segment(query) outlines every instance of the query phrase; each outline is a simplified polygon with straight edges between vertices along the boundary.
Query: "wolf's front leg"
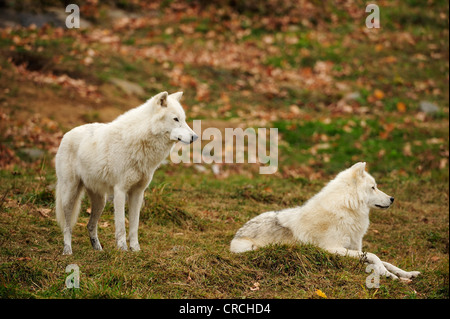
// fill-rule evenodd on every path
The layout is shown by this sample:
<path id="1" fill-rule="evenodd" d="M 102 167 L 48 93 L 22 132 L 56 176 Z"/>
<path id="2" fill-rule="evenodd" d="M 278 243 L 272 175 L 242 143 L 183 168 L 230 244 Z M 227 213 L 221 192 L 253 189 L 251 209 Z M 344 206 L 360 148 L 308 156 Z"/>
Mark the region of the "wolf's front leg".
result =
<path id="1" fill-rule="evenodd" d="M 387 269 L 381 260 L 375 255 L 371 253 L 366 253 L 365 259 L 368 263 L 373 265 L 373 270 L 374 268 L 375 273 L 381 276 L 386 276 L 387 278 L 391 278 L 397 281 L 398 277 L 398 276 Z"/>
<path id="2" fill-rule="evenodd" d="M 114 189 L 114 201 L 115 223 L 115 233 L 116 241 L 118 249 L 127 251 L 126 235 L 125 220 L 125 210 L 126 192 L 116 186 Z"/>
<path id="3" fill-rule="evenodd" d="M 383 264 L 387 270 L 395 274 L 402 279 L 409 281 L 411 279 L 416 277 L 421 274 L 420 273 L 419 271 L 414 271 L 408 272 L 401 269 L 389 263 L 382 261 Z"/>
<path id="4" fill-rule="evenodd" d="M 328 251 L 336 254 L 344 256 L 348 256 L 360 259 L 363 258 L 368 263 L 373 265 L 374 271 L 379 275 L 394 279 L 399 279 L 396 275 L 392 273 L 384 266 L 382 261 L 373 253 L 365 253 L 361 251 L 347 249 L 342 247 L 333 248 L 327 248 Z"/>
<path id="5" fill-rule="evenodd" d="M 139 251 L 140 249 L 138 238 L 139 216 L 142 205 L 144 193 L 144 189 L 135 189 L 129 192 L 129 231 L 130 249 L 133 251 Z"/>

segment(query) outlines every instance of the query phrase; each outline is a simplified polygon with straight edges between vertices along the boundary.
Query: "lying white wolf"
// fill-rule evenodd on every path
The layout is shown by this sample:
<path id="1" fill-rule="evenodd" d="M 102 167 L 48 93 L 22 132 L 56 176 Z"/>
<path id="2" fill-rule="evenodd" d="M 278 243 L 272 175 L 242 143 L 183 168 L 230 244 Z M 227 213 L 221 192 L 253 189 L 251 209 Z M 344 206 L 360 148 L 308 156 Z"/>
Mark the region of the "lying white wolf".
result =
<path id="1" fill-rule="evenodd" d="M 189 144 L 199 137 L 190 129 L 185 120 L 185 113 L 180 103 L 182 92 L 175 93 L 170 95 L 166 92 L 161 92 L 140 106 L 126 112 L 110 123 L 105 124 L 95 123 L 79 126 L 65 134 L 56 155 L 56 173 L 57 177 L 56 194 L 56 218 L 64 233 L 64 247 L 63 254 L 72 254 L 71 241 L 73 227 L 78 217 L 83 190 L 86 190 L 91 202 L 91 215 L 87 226 L 92 246 L 96 250 L 102 249 L 97 236 L 97 223 L 104 208 L 107 194 L 114 193 L 115 236 L 118 249 L 127 250 L 125 222 L 125 201 L 128 194 L 129 220 L 129 238 L 131 250 L 140 250 L 138 239 L 138 231 L 139 215 L 142 204 L 144 191 L 151 182 L 154 172 L 160 164 L 168 155 L 173 145 L 178 141 Z"/>
<path id="2" fill-rule="evenodd" d="M 276 243 L 291 243 L 300 242 L 314 244 L 332 253 L 351 256 L 357 258 L 364 258 L 368 263 L 373 264 L 375 272 L 386 277 L 409 279 L 420 275 L 417 271 L 407 272 L 379 259 L 375 254 L 362 252 L 362 239 L 369 226 L 369 209 L 374 208 L 388 209 L 395 199 L 387 195 L 378 189 L 374 178 L 365 171 L 366 163 L 358 163 L 340 173 L 319 192 L 302 206 L 275 212 L 273 211 L 263 213 L 247 222 L 236 234 L 230 245 L 231 251 L 238 253 L 256 249 L 263 246 Z"/>

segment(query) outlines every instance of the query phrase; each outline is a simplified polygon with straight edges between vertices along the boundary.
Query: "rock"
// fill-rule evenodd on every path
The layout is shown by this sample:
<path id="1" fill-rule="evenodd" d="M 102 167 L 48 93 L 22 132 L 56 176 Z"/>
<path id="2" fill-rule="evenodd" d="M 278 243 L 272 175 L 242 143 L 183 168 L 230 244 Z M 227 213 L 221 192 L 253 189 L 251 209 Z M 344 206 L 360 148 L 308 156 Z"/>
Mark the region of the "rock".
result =
<path id="1" fill-rule="evenodd" d="M 135 83 L 126 80 L 115 78 L 111 78 L 110 81 L 112 83 L 118 87 L 128 95 L 134 95 L 141 96 L 145 95 L 145 92 L 143 88 L 139 85 Z"/>
<path id="2" fill-rule="evenodd" d="M 46 24 L 50 24 L 56 27 L 65 27 L 65 20 L 61 21 L 55 14 L 51 13 L 42 13 L 20 12 L 9 9 L 6 9 L 0 13 L 0 27 L 6 27 L 10 26 L 15 27 L 20 26 L 29 27 L 30 25 L 34 25 L 39 28 Z"/>
<path id="3" fill-rule="evenodd" d="M 125 18 L 132 19 L 139 18 L 141 15 L 137 13 L 129 12 L 119 9 L 111 8 L 109 9 L 108 9 L 106 13 L 109 18 L 113 20 L 116 20 Z"/>
<path id="4" fill-rule="evenodd" d="M 360 98 L 361 98 L 361 94 L 358 92 L 352 92 L 350 93 L 349 93 L 344 96 L 344 100 L 348 101 L 349 100 L 356 100 Z"/>
<path id="5" fill-rule="evenodd" d="M 197 164 L 193 166 L 195 170 L 201 173 L 206 173 L 207 171 L 207 169 L 202 165 Z"/>
<path id="6" fill-rule="evenodd" d="M 59 27 L 66 28 L 66 19 L 69 14 L 65 12 L 65 7 L 50 7 L 46 8 L 46 12 L 38 13 L 22 11 L 17 11 L 10 9 L 4 9 L 0 10 L 0 27 L 14 27 L 21 26 L 28 27 L 34 24 L 38 29 L 47 24 L 53 25 L 55 27 Z M 89 28 L 92 24 L 88 21 L 80 17 L 80 28 Z"/>
<path id="7" fill-rule="evenodd" d="M 45 152 L 43 150 L 36 148 L 24 148 L 20 149 L 20 151 L 21 153 L 26 155 L 31 161 L 35 161 L 41 159 L 45 156 Z"/>
<path id="8" fill-rule="evenodd" d="M 213 171 L 214 175 L 219 175 L 220 173 L 220 169 L 219 165 L 215 164 L 214 163 L 211 167 L 212 171 Z"/>
<path id="9" fill-rule="evenodd" d="M 49 7 L 51 8 L 47 8 L 47 11 L 55 16 L 57 20 L 64 24 L 63 27 L 66 28 L 66 20 L 68 16 L 71 12 L 65 12 L 65 8 L 55 7 Z M 82 15 L 80 12 L 80 27 L 81 29 L 88 28 L 92 26 L 92 23 L 82 17 Z"/>
<path id="10" fill-rule="evenodd" d="M 439 107 L 435 104 L 431 102 L 427 101 L 420 101 L 419 105 L 421 111 L 427 114 L 434 114 L 438 112 L 440 110 Z"/>
<path id="11" fill-rule="evenodd" d="M 173 246 L 171 250 L 171 251 L 176 252 L 177 252 L 181 251 L 186 250 L 187 247 L 183 245 L 175 245 L 177 246 Z"/>

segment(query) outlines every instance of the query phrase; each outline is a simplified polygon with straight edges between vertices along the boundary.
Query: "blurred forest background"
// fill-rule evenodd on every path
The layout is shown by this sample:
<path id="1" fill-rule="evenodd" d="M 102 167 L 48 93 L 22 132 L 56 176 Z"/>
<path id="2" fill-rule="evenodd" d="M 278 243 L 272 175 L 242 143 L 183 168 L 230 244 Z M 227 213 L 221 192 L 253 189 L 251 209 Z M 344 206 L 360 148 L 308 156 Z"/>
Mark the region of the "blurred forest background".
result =
<path id="1" fill-rule="evenodd" d="M 323 298 L 318 289 L 330 298 L 448 298 L 449 62 L 449 1 L 432 0 L 374 1 L 380 7 L 380 28 L 366 28 L 367 2 L 355 0 L 313 1 L 159 0 L 59 1 L 55 0 L 25 1 L 0 0 L 0 237 L 0 296 L 14 298 L 84 297 L 173 298 Z M 114 251 L 112 203 L 108 205 L 100 223 L 99 237 L 106 251 L 93 253 L 85 228 L 90 210 L 86 199 L 74 237 L 74 257 L 61 257 L 62 237 L 54 218 L 54 156 L 64 132 L 84 123 L 110 121 L 125 111 L 141 104 L 159 91 L 184 91 L 182 103 L 190 126 L 194 119 L 202 119 L 202 129 L 209 127 L 277 127 L 279 134 L 279 169 L 274 175 L 258 175 L 258 164 L 174 164 L 169 161 L 157 171 L 146 195 L 140 231 L 142 253 L 133 254 Z M 397 198 L 394 206 L 388 212 L 373 212 L 364 248 L 407 270 L 420 270 L 423 275 L 410 283 L 384 281 L 381 289 L 366 290 L 364 268 L 355 261 L 330 256 L 312 247 L 272 247 L 237 257 L 227 251 L 230 239 L 246 220 L 264 211 L 300 205 L 340 171 L 358 161 L 367 161 L 370 173 L 376 177 L 381 189 Z M 76 292 L 64 289 L 65 265 L 79 263 L 82 272 L 81 289 Z M 80 29 L 67 29 L 65 7 L 71 3 L 79 4 L 81 21 Z"/>

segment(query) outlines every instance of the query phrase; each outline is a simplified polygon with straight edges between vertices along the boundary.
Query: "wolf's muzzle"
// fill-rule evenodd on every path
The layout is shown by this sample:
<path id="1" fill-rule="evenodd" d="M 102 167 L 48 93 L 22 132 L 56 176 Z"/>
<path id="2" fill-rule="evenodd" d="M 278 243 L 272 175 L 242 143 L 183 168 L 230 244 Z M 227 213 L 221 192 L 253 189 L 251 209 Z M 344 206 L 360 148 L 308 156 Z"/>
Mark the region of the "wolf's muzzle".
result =
<path id="1" fill-rule="evenodd" d="M 191 136 L 191 138 L 190 143 L 191 143 L 195 142 L 198 138 L 198 135 L 195 134 Z"/>

